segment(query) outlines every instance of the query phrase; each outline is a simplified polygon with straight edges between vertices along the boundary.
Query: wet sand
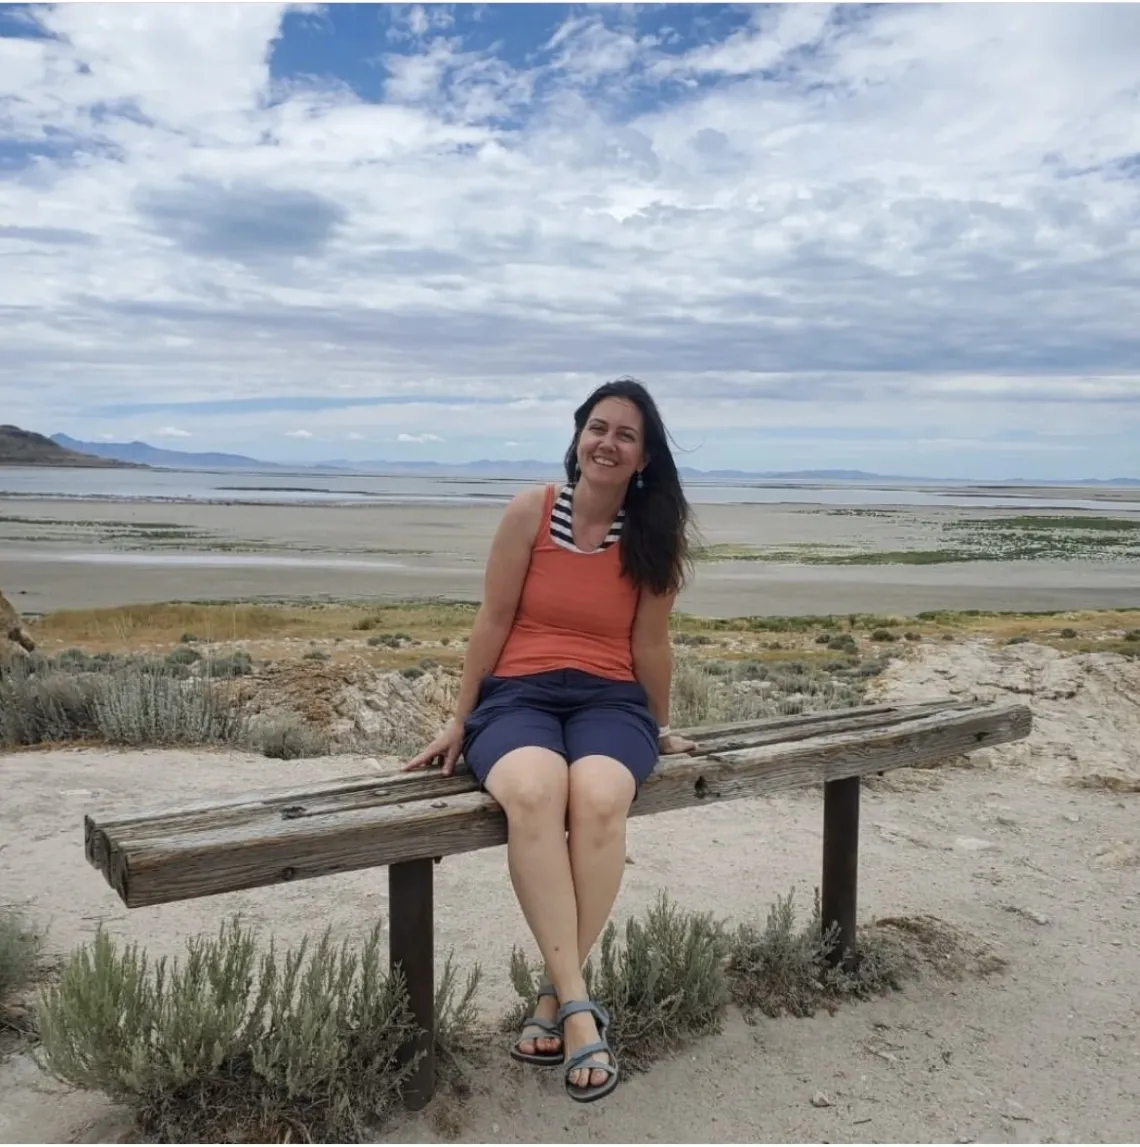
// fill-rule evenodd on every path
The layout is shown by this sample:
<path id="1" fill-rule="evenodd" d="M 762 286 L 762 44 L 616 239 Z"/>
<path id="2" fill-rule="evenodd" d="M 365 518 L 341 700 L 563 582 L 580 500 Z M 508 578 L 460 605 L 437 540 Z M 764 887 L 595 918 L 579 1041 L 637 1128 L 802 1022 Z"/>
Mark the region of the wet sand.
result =
<path id="1" fill-rule="evenodd" d="M 0 587 L 22 613 L 176 600 L 407 599 L 420 597 L 471 600 L 481 597 L 483 561 L 503 509 L 499 506 L 383 506 L 159 504 L 21 498 L 0 500 Z M 678 603 L 681 610 L 709 616 L 818 614 L 858 612 L 910 614 L 929 609 L 1034 610 L 1140 606 L 1140 565 L 1134 562 L 1053 561 L 967 562 L 920 566 L 828 566 L 752 561 L 703 562 Z M 995 511 L 885 506 L 883 516 L 832 512 L 817 506 L 755 505 L 700 505 L 696 515 L 702 543 L 750 546 L 855 545 L 878 550 L 937 547 L 940 526 L 948 521 L 995 516 Z M 145 530 L 173 526 L 202 535 L 190 545 L 164 537 L 146 543 Z M 145 535 L 124 552 L 104 536 L 128 522 Z"/>

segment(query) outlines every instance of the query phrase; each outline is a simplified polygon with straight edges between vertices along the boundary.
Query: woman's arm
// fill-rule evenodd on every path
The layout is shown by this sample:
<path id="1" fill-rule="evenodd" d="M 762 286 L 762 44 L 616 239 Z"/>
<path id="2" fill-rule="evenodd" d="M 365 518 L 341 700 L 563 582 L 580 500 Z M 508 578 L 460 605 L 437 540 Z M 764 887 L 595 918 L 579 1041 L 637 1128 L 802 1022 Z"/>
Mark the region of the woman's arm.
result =
<path id="1" fill-rule="evenodd" d="M 475 706 L 482 680 L 492 672 L 510 632 L 529 565 L 531 548 L 538 529 L 544 502 L 544 492 L 540 489 L 521 492 L 508 505 L 494 537 L 485 570 L 483 598 L 474 622 L 466 653 L 459 695 L 453 720 L 427 747 L 403 766 L 404 771 L 423 768 L 440 759 L 444 776 L 451 773 L 459 754 L 466 719 Z"/>
<path id="2" fill-rule="evenodd" d="M 522 491 L 509 503 L 493 539 L 485 569 L 483 598 L 475 619 L 467 647 L 455 718 L 456 724 L 461 724 L 474 708 L 482 680 L 492 672 L 510 632 L 529 565 L 531 549 L 539 527 L 545 492 L 539 487 Z"/>
<path id="3" fill-rule="evenodd" d="M 673 657 L 668 622 L 676 594 L 670 593 L 664 595 L 642 592 L 632 630 L 632 650 L 635 675 L 647 692 L 652 713 L 660 729 L 668 729 L 670 721 L 670 702 L 673 666 Z M 660 749 L 662 753 L 686 752 L 695 747 L 695 743 L 671 733 L 660 737 Z"/>
<path id="4" fill-rule="evenodd" d="M 632 630 L 632 649 L 634 672 L 649 696 L 650 708 L 659 726 L 663 728 L 669 725 L 673 657 L 668 622 L 675 594 L 659 595 L 644 590 L 640 598 Z"/>

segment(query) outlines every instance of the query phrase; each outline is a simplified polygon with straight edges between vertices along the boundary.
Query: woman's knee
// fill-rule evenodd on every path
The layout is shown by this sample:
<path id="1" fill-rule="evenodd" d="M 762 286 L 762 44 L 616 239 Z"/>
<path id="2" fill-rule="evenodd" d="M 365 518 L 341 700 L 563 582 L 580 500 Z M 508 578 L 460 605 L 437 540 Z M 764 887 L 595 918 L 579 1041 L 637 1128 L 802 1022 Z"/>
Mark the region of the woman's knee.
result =
<path id="1" fill-rule="evenodd" d="M 636 792 L 636 784 L 630 771 L 618 760 L 602 756 L 589 756 L 573 763 L 569 776 L 569 814 L 572 827 L 592 829 L 604 834 L 623 826 Z"/>
<path id="2" fill-rule="evenodd" d="M 488 774 L 485 787 L 503 808 L 510 822 L 515 823 L 521 820 L 553 819 L 564 820 L 566 813 L 568 794 L 567 766 L 563 758 L 550 750 L 536 747 L 527 747 L 511 751 L 498 760 Z"/>

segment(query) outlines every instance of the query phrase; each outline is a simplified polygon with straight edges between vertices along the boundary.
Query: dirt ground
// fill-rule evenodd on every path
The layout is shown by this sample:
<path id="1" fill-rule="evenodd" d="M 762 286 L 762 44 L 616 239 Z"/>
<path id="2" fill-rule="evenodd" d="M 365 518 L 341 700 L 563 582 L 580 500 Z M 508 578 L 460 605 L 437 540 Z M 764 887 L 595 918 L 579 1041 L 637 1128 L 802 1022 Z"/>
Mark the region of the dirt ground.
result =
<path id="1" fill-rule="evenodd" d="M 997 649 L 982 643 L 926 648 L 875 683 L 879 696 L 903 699 L 947 693 L 1026 700 L 1038 721 L 1029 741 L 979 753 L 967 764 L 893 774 L 864 788 L 859 917 L 936 916 L 1008 962 L 1005 972 L 956 980 L 929 975 L 894 995 L 810 1019 L 763 1019 L 753 1027 L 732 1012 L 724 1030 L 624 1083 L 603 1103 L 578 1107 L 562 1093 L 558 1073 L 521 1068 L 503 1056 L 459 1112 L 455 1128 L 461 1141 L 585 1141 L 1128 1142 L 1140 1136 L 1140 670 L 1140 663 L 1107 654 L 1067 656 L 1031 644 Z M 172 805 L 248 788 L 356 774 L 391 763 L 344 757 L 285 763 L 234 753 L 77 750 L 0 755 L 1 903 L 23 904 L 48 933 L 49 952 L 58 955 L 89 938 L 99 923 L 159 954 L 181 952 L 185 939 L 239 910 L 248 924 L 288 942 L 330 924 L 338 936 L 361 937 L 386 912 L 387 884 L 383 872 L 366 872 L 129 912 L 83 858 L 82 814 L 144 801 Z M 805 792 L 632 820 L 630 857 L 617 918 L 646 911 L 662 888 L 683 907 L 762 922 L 772 901 L 794 887 L 805 911 L 820 876 L 820 794 Z M 460 965 L 482 964 L 481 1009 L 495 1017 L 514 1000 L 506 975 L 511 945 L 526 943 L 525 927 L 509 886 L 503 849 L 448 859 L 437 869 L 437 954 L 453 949 Z M 124 1117 L 97 1095 L 68 1092 L 42 1077 L 26 1055 L 0 1064 L 0 1142 L 112 1141 L 123 1133 Z M 439 1112 L 428 1111 L 388 1128 L 388 1141 L 431 1142 L 445 1138 Z"/>

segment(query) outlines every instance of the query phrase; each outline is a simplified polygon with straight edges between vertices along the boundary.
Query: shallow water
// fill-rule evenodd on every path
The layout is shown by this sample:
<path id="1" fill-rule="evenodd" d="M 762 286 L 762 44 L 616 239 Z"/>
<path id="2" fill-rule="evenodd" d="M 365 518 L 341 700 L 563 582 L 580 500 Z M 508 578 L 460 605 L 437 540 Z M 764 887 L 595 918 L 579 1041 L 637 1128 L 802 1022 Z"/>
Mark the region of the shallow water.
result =
<path id="1" fill-rule="evenodd" d="M 0 497 L 43 497 L 96 500 L 198 502 L 203 503 L 497 505 L 506 503 L 516 492 L 532 484 L 536 479 L 398 476 L 332 472 L 258 472 L 8 467 L 0 469 Z M 951 482 L 933 489 L 931 483 L 755 482 L 720 483 L 688 480 L 685 485 L 686 495 L 694 505 L 785 504 L 855 507 L 891 506 L 1050 509 L 1061 511 L 1140 512 L 1140 489 L 1134 499 L 1109 501 L 1066 497 L 1060 489 L 1055 497 L 1019 496 L 1013 486 L 1007 494 L 979 493 L 975 485 Z"/>
<path id="2" fill-rule="evenodd" d="M 180 553 L 77 551 L 40 551 L 16 550 L 5 554 L 5 562 L 66 562 L 98 565 L 184 567 L 252 567 L 316 569 L 325 568 L 372 570 L 406 568 L 404 563 L 383 560 L 347 558 L 318 555 L 311 557 L 297 557 L 273 554 L 226 554 Z"/>

